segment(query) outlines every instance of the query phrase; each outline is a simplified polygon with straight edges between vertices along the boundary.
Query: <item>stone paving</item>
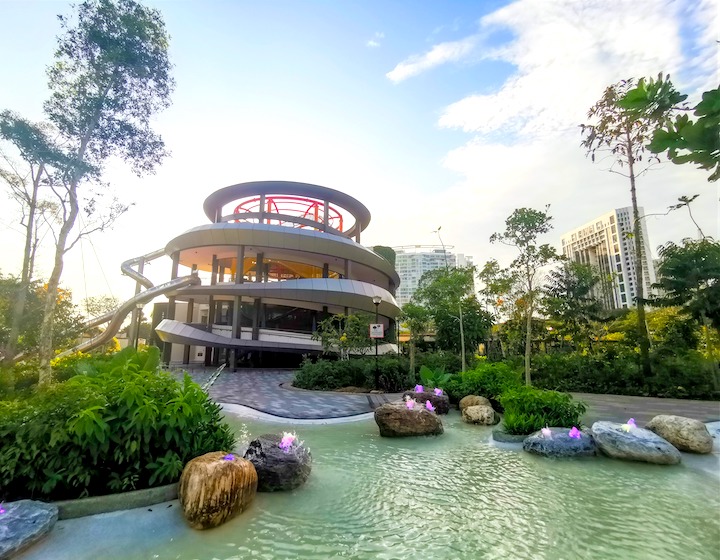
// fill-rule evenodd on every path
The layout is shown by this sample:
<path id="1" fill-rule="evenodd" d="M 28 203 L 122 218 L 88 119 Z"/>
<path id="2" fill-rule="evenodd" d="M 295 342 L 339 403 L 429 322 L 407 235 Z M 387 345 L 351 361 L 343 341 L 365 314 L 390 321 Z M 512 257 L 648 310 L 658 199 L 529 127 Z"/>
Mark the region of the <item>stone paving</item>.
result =
<path id="1" fill-rule="evenodd" d="M 221 373 L 210 389 L 210 394 L 217 402 L 241 405 L 279 417 L 298 419 L 323 419 L 348 417 L 370 412 L 383 403 L 401 398 L 401 394 L 352 394 L 328 392 L 308 391 L 292 388 L 290 384 L 294 375 L 293 370 L 247 369 L 234 372 L 226 370 Z M 574 398 L 587 403 L 588 409 L 582 421 L 588 426 L 599 419 L 625 423 L 632 416 L 639 425 L 643 425 L 656 415 L 665 414 L 685 416 L 706 422 L 720 420 L 720 402 L 579 393 L 573 393 Z M 189 372 L 194 380 L 203 385 L 216 369 L 197 368 Z"/>
<path id="2" fill-rule="evenodd" d="M 384 402 L 400 398 L 399 394 L 377 395 L 308 391 L 288 387 L 294 376 L 293 370 L 265 370 L 253 370 L 223 371 L 212 385 L 209 392 L 211 397 L 220 403 L 238 404 L 280 417 L 298 419 L 316 419 L 339 418 L 362 414 L 373 411 L 375 407 Z M 201 385 L 212 375 L 215 369 L 199 369 L 189 372 L 193 379 Z"/>

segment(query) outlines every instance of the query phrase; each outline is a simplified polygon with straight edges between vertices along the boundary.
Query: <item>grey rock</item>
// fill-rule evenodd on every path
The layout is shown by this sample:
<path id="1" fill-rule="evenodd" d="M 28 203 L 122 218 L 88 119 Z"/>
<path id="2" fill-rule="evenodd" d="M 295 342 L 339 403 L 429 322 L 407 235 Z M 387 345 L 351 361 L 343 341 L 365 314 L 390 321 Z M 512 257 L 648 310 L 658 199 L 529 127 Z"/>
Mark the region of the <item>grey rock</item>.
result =
<path id="1" fill-rule="evenodd" d="M 500 426 L 492 431 L 492 439 L 497 442 L 503 443 L 514 444 L 522 444 L 527 437 L 527 434 L 510 434 L 504 430 L 504 426 Z"/>
<path id="2" fill-rule="evenodd" d="M 472 424 L 489 425 L 494 425 L 500 422 L 500 416 L 490 405 L 472 405 L 461 409 L 462 411 L 461 415 L 464 422 Z"/>
<path id="3" fill-rule="evenodd" d="M 674 415 L 657 415 L 646 424 L 646 428 L 659 435 L 681 451 L 703 454 L 711 453 L 713 448 L 713 439 L 705 424 L 701 421 L 685 417 Z"/>
<path id="4" fill-rule="evenodd" d="M 15 502 L 5 503 L 3 506 L 5 513 L 0 514 L 0 560 L 10 559 L 23 550 L 39 540 L 51 530 L 58 518 L 58 509 L 55 505 L 32 500 L 20 500 Z"/>
<path id="5" fill-rule="evenodd" d="M 428 399 L 434 407 L 437 414 L 447 414 L 449 411 L 450 405 L 448 396 L 444 394 L 440 395 L 436 395 L 431 391 L 418 392 L 410 391 L 405 391 L 403 394 L 403 400 L 408 396 L 417 401 L 419 405 L 424 407 Z"/>
<path id="6" fill-rule="evenodd" d="M 545 437 L 540 430 L 526 437 L 523 443 L 523 450 L 530 453 L 546 457 L 563 458 L 574 457 L 595 456 L 598 452 L 592 435 L 581 431 L 581 437 L 577 439 L 569 437 L 569 428 L 562 428 L 552 427 L 550 437 Z"/>
<path id="7" fill-rule="evenodd" d="M 632 428 L 628 431 L 623 430 L 622 424 L 605 421 L 598 421 L 593 424 L 591 431 L 597 446 L 603 453 L 613 458 L 659 464 L 678 464 L 681 460 L 680 452 L 666 440 L 649 430 L 642 428 Z"/>
<path id="8" fill-rule="evenodd" d="M 459 407 L 461 411 L 468 407 L 473 406 L 492 406 L 490 401 L 486 398 L 481 396 L 475 395 L 468 395 L 459 400 Z"/>
<path id="9" fill-rule="evenodd" d="M 374 418 L 379 428 L 380 435 L 384 437 L 398 437 L 432 435 L 440 435 L 445 431 L 442 422 L 438 415 L 418 405 L 413 409 L 408 409 L 404 403 L 386 403 L 375 409 Z"/>
<path id="10" fill-rule="evenodd" d="M 310 476 L 312 464 L 312 458 L 310 452 L 305 446 L 298 443 L 293 444 L 287 452 L 279 447 L 282 436 L 275 434 L 265 434 L 250 442 L 244 458 L 252 462 L 255 467 L 258 477 L 258 491 L 265 492 L 271 492 L 295 489 L 305 483 Z"/>

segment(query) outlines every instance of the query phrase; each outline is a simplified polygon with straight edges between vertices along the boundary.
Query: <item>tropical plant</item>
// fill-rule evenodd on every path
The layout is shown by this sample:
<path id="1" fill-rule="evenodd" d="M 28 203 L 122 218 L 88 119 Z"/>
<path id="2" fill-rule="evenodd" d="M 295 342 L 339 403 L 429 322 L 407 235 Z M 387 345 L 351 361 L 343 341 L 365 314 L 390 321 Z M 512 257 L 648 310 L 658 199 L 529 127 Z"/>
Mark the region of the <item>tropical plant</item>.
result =
<path id="1" fill-rule="evenodd" d="M 546 426 L 553 427 L 567 427 L 580 426 L 582 417 L 586 410 L 586 405 L 582 402 L 574 402 L 571 395 L 554 391 L 550 391 L 524 386 L 505 391 L 500 397 L 500 401 L 504 409 L 503 423 L 505 431 L 511 434 L 528 434 L 537 431 Z"/>
<path id="2" fill-rule="evenodd" d="M 419 373 L 421 384 L 429 390 L 433 388 L 444 388 L 451 377 L 451 374 L 447 373 L 442 369 L 434 370 L 424 365 L 420 367 Z"/>
<path id="3" fill-rule="evenodd" d="M 525 381 L 527 385 L 531 385 L 531 371 L 532 333 L 533 313 L 539 297 L 539 275 L 542 268 L 561 258 L 552 246 L 545 244 L 539 245 L 537 240 L 539 236 L 548 232 L 552 229 L 551 222 L 552 218 L 548 213 L 549 206 L 543 212 L 529 208 L 518 208 L 505 221 L 505 231 L 492 234 L 490 238 L 491 243 L 498 242 L 517 248 L 519 254 L 510 265 L 507 276 L 512 277 L 515 281 L 521 295 L 525 327 Z"/>
<path id="4" fill-rule="evenodd" d="M 325 353 L 338 353 L 342 360 L 348 360 L 351 353 L 363 355 L 369 351 L 373 341 L 369 337 L 369 329 L 373 318 L 368 314 L 363 313 L 350 315 L 338 314 L 326 318 L 319 322 L 315 331 L 312 335 L 312 339 L 320 341 Z"/>

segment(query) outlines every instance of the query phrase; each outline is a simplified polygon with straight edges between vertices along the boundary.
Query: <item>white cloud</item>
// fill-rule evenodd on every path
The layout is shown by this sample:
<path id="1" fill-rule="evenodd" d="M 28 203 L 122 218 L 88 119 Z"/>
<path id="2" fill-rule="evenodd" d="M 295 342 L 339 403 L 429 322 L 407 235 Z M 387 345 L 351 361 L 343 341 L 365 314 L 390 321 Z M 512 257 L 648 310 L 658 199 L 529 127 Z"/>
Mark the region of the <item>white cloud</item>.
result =
<path id="1" fill-rule="evenodd" d="M 383 32 L 375 32 L 372 38 L 366 42 L 366 46 L 372 48 L 376 48 L 381 46 L 381 41 L 385 36 Z"/>
<path id="2" fill-rule="evenodd" d="M 605 87 L 623 78 L 655 75 L 661 71 L 671 73 L 682 90 L 688 84 L 717 84 L 716 74 L 708 81 L 707 70 L 717 51 L 716 43 L 707 39 L 717 32 L 711 6 L 718 7 L 718 0 L 708 0 L 689 10 L 674 2 L 654 0 L 616 0 L 610 10 L 606 1 L 546 0 L 519 0 L 481 19 L 480 33 L 489 36 L 498 29 L 511 31 L 513 39 L 494 50 L 477 46 L 485 58 L 509 62 L 516 69 L 495 92 L 469 95 L 443 109 L 438 121 L 440 128 L 460 129 L 472 135 L 466 144 L 449 151 L 442 164 L 463 178 L 443 194 L 450 200 L 463 200 L 453 221 L 455 244 L 465 246 L 479 264 L 491 256 L 503 258 L 501 247 L 486 247 L 489 235 L 503 227 L 504 218 L 519 206 L 541 208 L 550 203 L 556 229 L 545 241 L 557 243 L 560 234 L 610 209 L 630 205 L 628 179 L 607 172 L 608 165 L 589 162 L 579 144 L 581 139 L 578 125 L 586 121 L 588 108 L 599 99 Z M 666 164 L 638 179 L 639 204 L 649 213 L 662 213 L 682 195 L 702 193 L 693 208 L 706 234 L 718 236 L 718 188 L 706 182 L 707 173 L 685 166 Z M 695 235 L 695 228 L 685 214 L 677 213 L 648 219 L 651 246 Z"/>
<path id="3" fill-rule="evenodd" d="M 408 78 L 419 74 L 427 70 L 446 63 L 460 60 L 472 52 L 478 40 L 478 36 L 472 36 L 458 41 L 441 43 L 434 46 L 427 53 L 420 55 L 414 55 L 397 64 L 395 68 L 386 74 L 386 77 L 395 83 L 398 83 Z"/>

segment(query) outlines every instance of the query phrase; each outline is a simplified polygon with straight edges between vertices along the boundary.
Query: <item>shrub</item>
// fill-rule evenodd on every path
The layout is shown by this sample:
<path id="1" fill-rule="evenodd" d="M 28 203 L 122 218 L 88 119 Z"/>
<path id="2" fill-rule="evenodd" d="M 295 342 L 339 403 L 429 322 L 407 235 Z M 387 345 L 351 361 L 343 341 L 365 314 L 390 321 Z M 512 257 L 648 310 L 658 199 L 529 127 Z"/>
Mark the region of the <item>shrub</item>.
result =
<path id="1" fill-rule="evenodd" d="M 503 421 L 505 430 L 511 434 L 529 434 L 546 426 L 571 428 L 573 426 L 579 426 L 582 416 L 586 410 L 586 405 L 581 402 L 573 402 L 572 396 L 566 393 L 538 389 L 531 387 L 522 386 L 505 391 L 500 397 L 500 401 L 505 410 Z"/>
<path id="2" fill-rule="evenodd" d="M 333 390 L 350 386 L 382 389 L 388 391 L 398 391 L 406 389 L 414 385 L 415 379 L 409 374 L 407 360 L 395 355 L 386 355 L 378 357 L 378 370 L 380 381 L 380 386 L 375 388 L 375 357 L 356 358 L 336 361 L 320 359 L 315 362 L 304 360 L 294 379 L 293 384 L 298 387 L 313 390 Z"/>
<path id="3" fill-rule="evenodd" d="M 30 397 L 0 402 L 0 486 L 3 499 L 64 499 L 151 487 L 177 480 L 185 463 L 195 456 L 216 450 L 231 451 L 234 445 L 234 437 L 229 427 L 221 420 L 220 409 L 187 375 L 181 384 L 165 373 L 142 369 L 135 362 L 154 358 L 145 353 L 138 356 L 133 352 L 125 353 L 126 360 L 107 372 L 75 376 L 66 382 L 39 389 Z"/>
<path id="4" fill-rule="evenodd" d="M 489 362 L 485 360 L 480 360 L 475 368 L 453 377 L 447 384 L 446 390 L 452 401 L 456 402 L 468 395 L 479 395 L 495 401 L 504 391 L 522 385 L 521 375 L 518 370 L 502 362 Z"/>

